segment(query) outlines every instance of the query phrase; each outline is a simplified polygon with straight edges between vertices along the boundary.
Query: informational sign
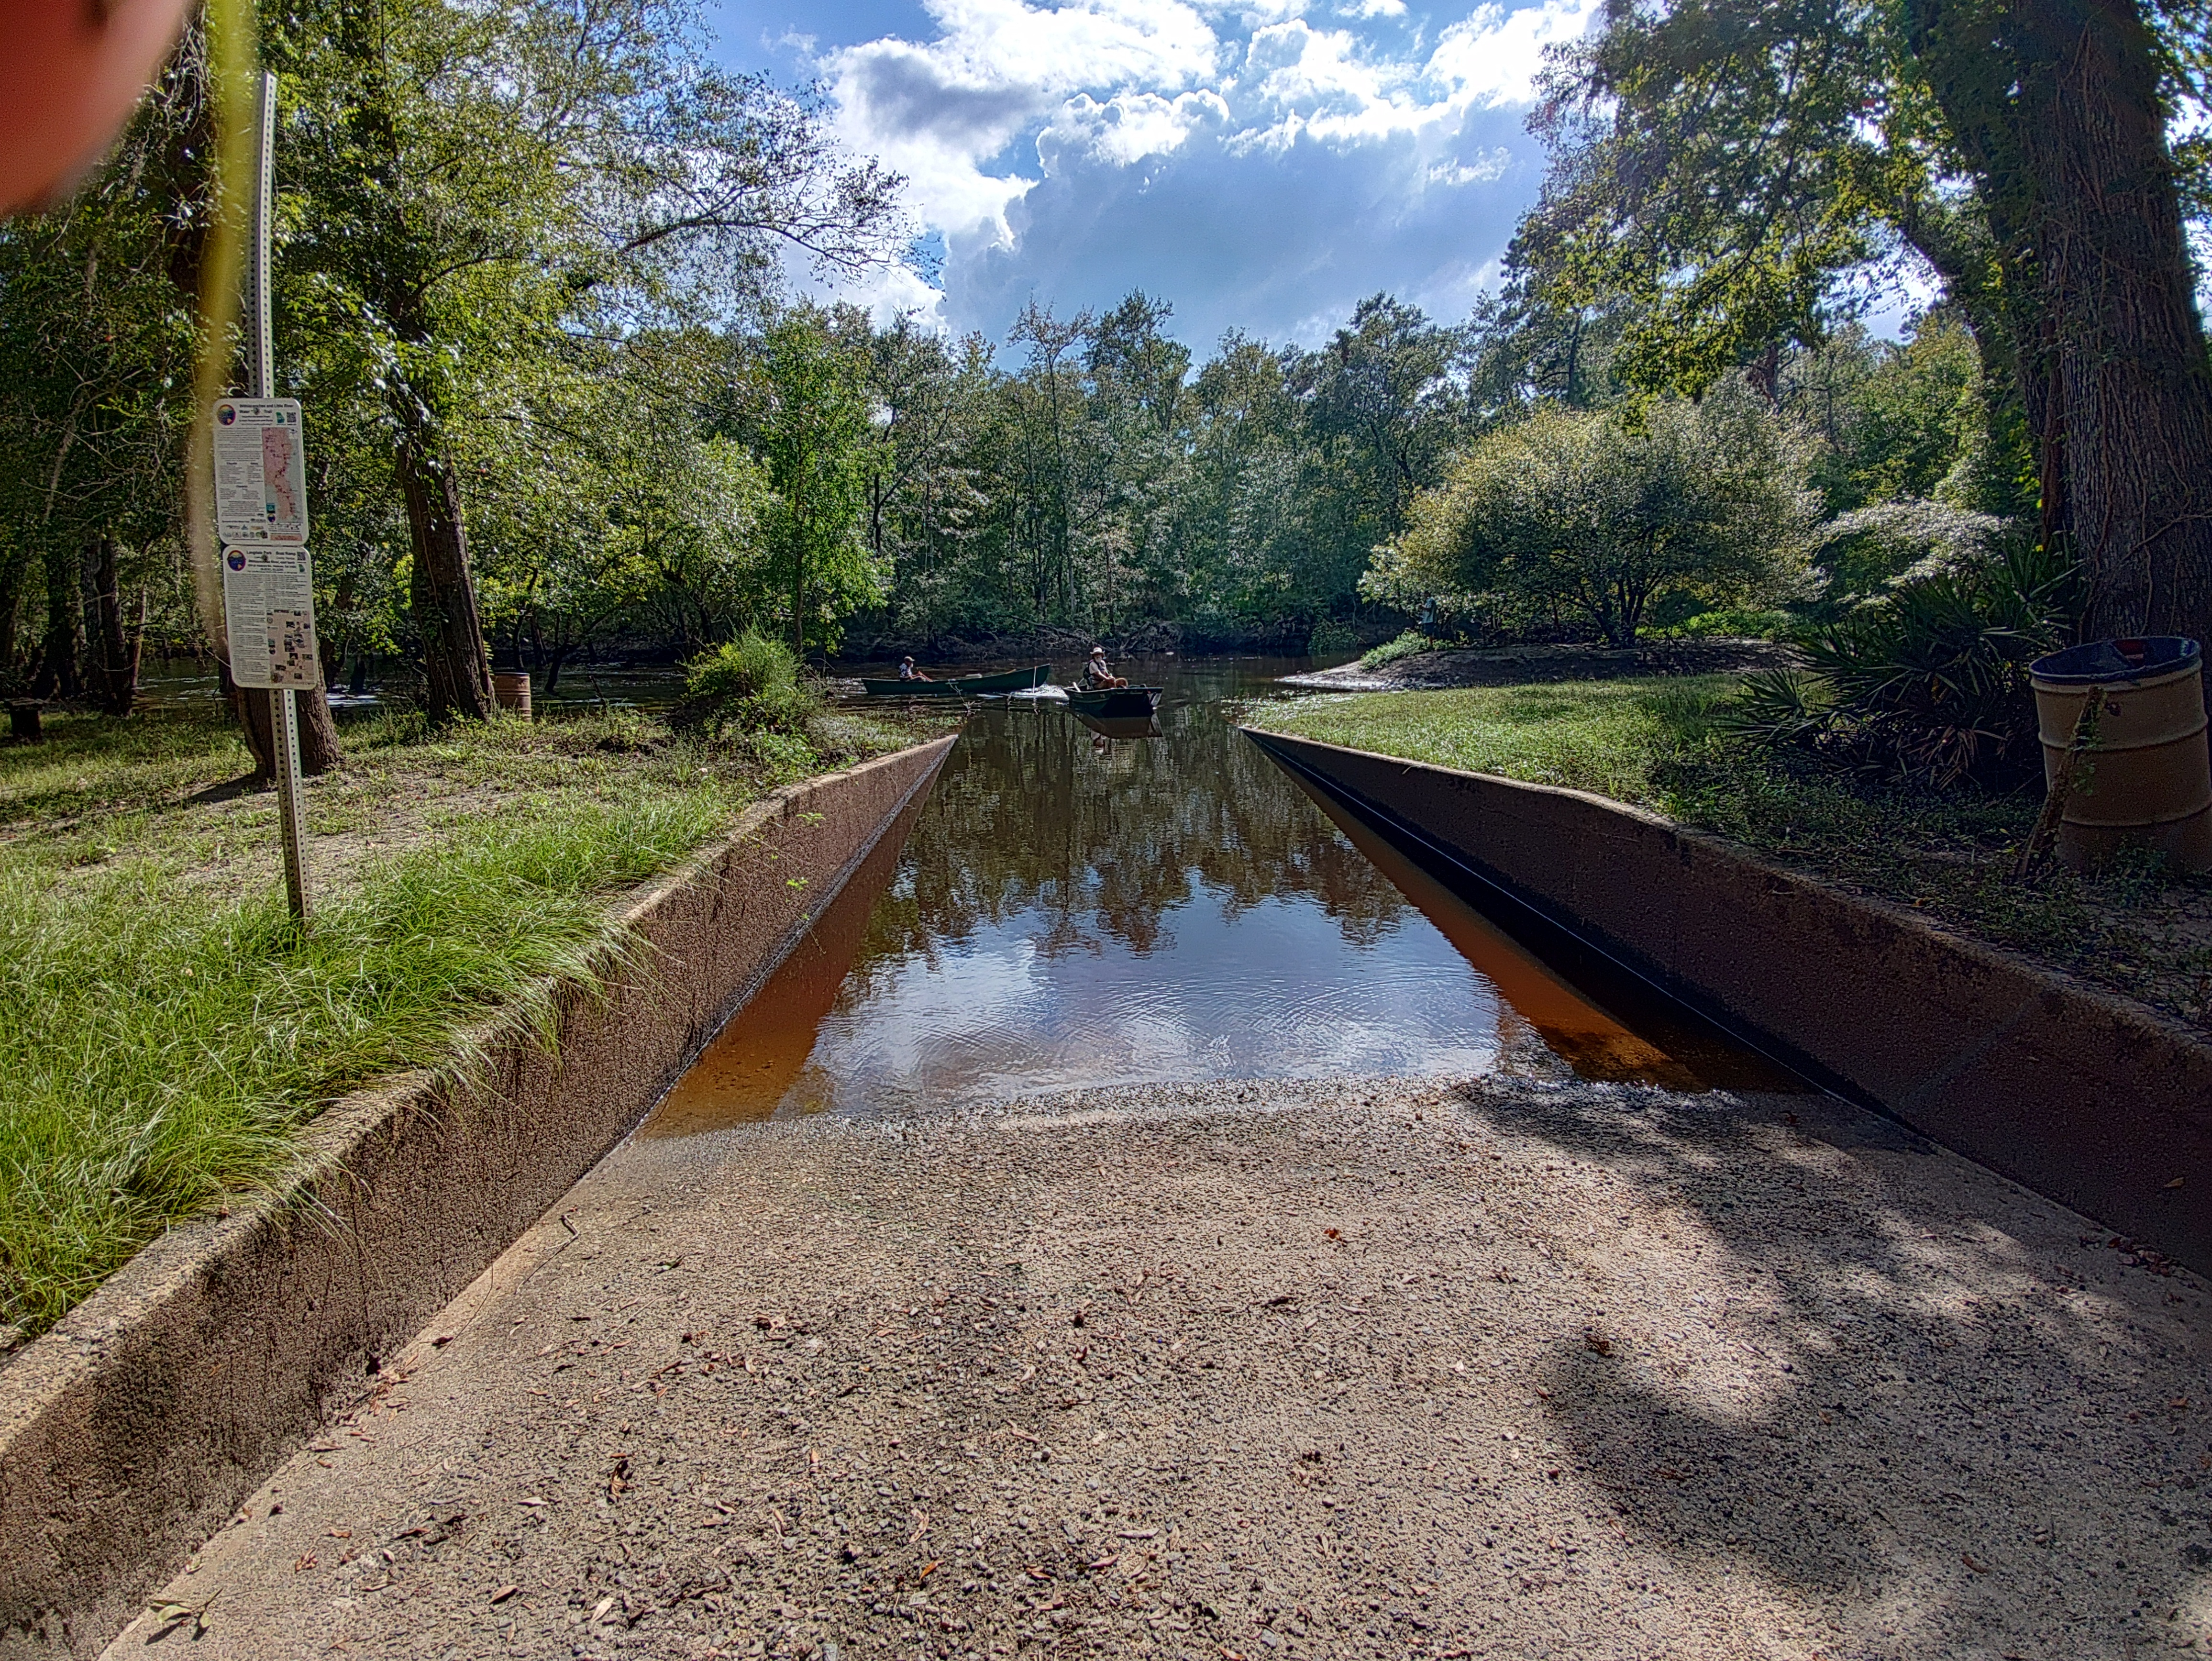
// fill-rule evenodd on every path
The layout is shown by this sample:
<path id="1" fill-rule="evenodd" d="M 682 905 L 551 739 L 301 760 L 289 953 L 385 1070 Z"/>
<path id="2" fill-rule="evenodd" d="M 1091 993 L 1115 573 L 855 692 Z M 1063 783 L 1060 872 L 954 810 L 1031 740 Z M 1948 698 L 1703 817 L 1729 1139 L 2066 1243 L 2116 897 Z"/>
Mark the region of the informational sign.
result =
<path id="1" fill-rule="evenodd" d="M 217 538 L 226 546 L 306 546 L 308 536 L 301 407 L 296 399 L 225 399 L 216 404 L 213 429 Z"/>
<path id="2" fill-rule="evenodd" d="M 235 684 L 249 688 L 315 688 L 320 685 L 314 618 L 313 587 L 311 559 L 306 548 L 227 547 L 222 552 L 222 583 L 231 673 Z"/>

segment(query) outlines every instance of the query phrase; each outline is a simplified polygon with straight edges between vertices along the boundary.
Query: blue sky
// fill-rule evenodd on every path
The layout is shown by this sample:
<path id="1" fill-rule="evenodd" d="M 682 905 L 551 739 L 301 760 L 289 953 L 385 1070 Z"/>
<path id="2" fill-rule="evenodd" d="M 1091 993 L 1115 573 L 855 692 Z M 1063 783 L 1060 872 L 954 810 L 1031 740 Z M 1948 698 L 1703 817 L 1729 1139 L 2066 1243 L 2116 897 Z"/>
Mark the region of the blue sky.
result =
<path id="1" fill-rule="evenodd" d="M 1079 0 L 1058 6 L 989 0 L 708 0 L 725 64 L 826 88 L 842 140 L 908 175 L 908 210 L 945 253 L 937 285 L 900 270 L 853 295 L 885 309 L 911 306 L 952 329 L 980 328 L 997 340 L 1030 297 L 1062 313 L 1109 305 L 1137 286 L 1174 304 L 1174 332 L 1203 354 L 1231 326 L 1275 340 L 1319 341 L 1366 295 L 1386 289 L 1455 319 L 1496 279 L 1496 261 L 1542 177 L 1542 153 L 1523 127 L 1544 46 L 1580 33 L 1595 0 L 1418 8 L 1416 0 Z"/>

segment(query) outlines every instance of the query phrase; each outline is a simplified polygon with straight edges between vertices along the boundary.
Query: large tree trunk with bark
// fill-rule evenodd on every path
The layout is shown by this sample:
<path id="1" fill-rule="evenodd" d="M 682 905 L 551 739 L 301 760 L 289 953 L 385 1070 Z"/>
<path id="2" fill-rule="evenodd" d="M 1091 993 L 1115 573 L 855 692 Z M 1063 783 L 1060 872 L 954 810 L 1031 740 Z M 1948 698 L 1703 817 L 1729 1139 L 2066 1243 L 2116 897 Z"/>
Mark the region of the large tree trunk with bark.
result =
<path id="1" fill-rule="evenodd" d="M 1906 0 L 1911 47 L 1980 187 L 2036 471 L 2045 538 L 2069 547 L 2088 576 L 2087 635 L 2177 633 L 2212 640 L 2212 371 L 2195 301 L 2152 36 L 2133 0 L 2013 0 L 1995 12 L 1954 0 Z"/>
<path id="2" fill-rule="evenodd" d="M 434 723 L 455 718 L 489 720 L 496 706 L 471 569 L 459 494 L 449 469 L 440 464 L 417 436 L 404 438 L 398 452 L 398 470 L 407 508 L 413 553 L 410 601 L 423 643 L 429 717 Z"/>
<path id="3" fill-rule="evenodd" d="M 265 783 L 276 777 L 277 767 L 273 691 L 237 687 L 226 664 L 221 668 L 220 684 L 255 761 L 255 778 Z M 343 759 L 325 691 L 327 672 L 315 687 L 295 689 L 302 774 L 313 776 L 337 770 Z"/>
<path id="4" fill-rule="evenodd" d="M 2019 9 L 2021 144 L 2034 219 L 2037 288 L 2045 323 L 2052 408 L 2044 412 L 2041 433 L 2047 520 L 2063 526 L 2090 576 L 2087 630 L 2093 635 L 2182 634 L 2212 639 L 2212 374 L 2193 291 L 2151 35 L 2132 0 L 2024 0 Z"/>

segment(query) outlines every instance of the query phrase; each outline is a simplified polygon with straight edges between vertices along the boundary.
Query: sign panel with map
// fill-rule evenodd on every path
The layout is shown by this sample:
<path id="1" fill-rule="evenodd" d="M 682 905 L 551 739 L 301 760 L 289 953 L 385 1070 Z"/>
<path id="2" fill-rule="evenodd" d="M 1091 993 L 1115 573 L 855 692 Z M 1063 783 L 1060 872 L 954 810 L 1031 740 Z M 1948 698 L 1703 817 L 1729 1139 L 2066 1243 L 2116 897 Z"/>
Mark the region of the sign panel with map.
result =
<path id="1" fill-rule="evenodd" d="M 308 531 L 301 406 L 295 399 L 225 399 L 216 404 L 213 429 L 216 520 L 219 541 L 226 545 L 305 546 Z"/>
<path id="2" fill-rule="evenodd" d="M 250 688 L 318 688 L 321 679 L 317 654 L 312 564 L 305 548 L 232 547 L 222 552 L 222 584 L 231 674 L 236 685 Z"/>

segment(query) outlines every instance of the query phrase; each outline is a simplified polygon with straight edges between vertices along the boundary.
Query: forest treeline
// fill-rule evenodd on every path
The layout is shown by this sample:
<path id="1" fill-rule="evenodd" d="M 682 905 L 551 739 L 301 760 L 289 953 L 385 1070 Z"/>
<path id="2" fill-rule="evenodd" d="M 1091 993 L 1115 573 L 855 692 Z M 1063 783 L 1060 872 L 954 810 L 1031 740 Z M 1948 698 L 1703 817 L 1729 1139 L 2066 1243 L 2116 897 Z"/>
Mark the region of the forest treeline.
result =
<path id="1" fill-rule="evenodd" d="M 756 629 L 811 652 L 1137 633 L 1167 621 L 1189 642 L 1328 646 L 1399 630 L 1475 641 L 1545 635 L 1632 642 L 1646 630 L 1795 630 L 1831 654 L 1917 651 L 2014 672 L 2022 650 L 2075 628 L 2204 633 L 2212 608 L 2212 398 L 2183 216 L 2200 198 L 2208 146 L 2167 137 L 2197 99 L 2205 31 L 2198 11 L 2017 0 L 1966 14 L 1927 0 L 1847 9 L 1733 0 L 1612 7 L 1585 40 L 1554 51 L 1535 121 L 1553 161 L 1494 296 L 1455 319 L 1381 294 L 1313 349 L 1230 333 L 1201 358 L 1174 337 L 1170 298 L 1137 293 L 1096 314 L 1032 304 L 1001 340 L 793 298 L 794 272 L 827 280 L 912 255 L 896 178 L 836 149 L 810 99 L 708 68 L 696 19 L 681 0 L 304 0 L 264 11 L 261 55 L 280 77 L 276 303 L 279 388 L 306 405 L 325 661 L 332 676 L 404 664 L 433 716 L 488 713 L 495 659 L 542 673 L 615 649 L 681 657 Z M 193 33 L 104 168 L 69 207 L 0 228 L 0 682 L 9 692 L 126 701 L 137 641 L 195 636 L 181 475 L 215 184 L 210 67 Z M 1863 318 L 1909 274 L 1929 296 L 1895 340 L 1870 335 Z"/>

